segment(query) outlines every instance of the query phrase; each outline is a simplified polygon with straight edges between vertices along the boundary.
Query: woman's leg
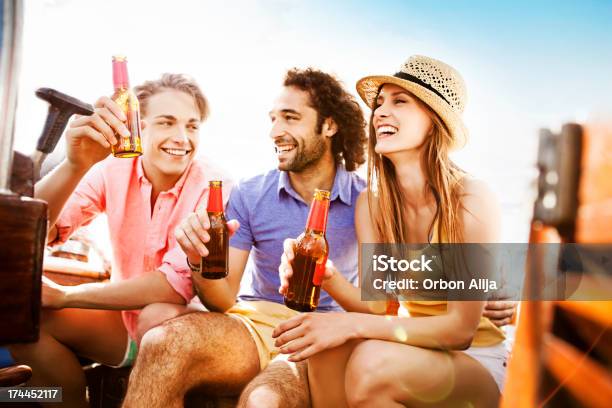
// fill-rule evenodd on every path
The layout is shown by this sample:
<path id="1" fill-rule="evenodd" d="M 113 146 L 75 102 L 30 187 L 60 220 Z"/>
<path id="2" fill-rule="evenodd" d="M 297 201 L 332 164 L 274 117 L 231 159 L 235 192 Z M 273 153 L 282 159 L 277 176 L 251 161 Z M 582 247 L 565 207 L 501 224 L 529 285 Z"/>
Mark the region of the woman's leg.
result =
<path id="1" fill-rule="evenodd" d="M 352 340 L 341 346 L 321 352 L 313 356 L 308 359 L 308 378 L 311 397 L 312 408 L 334 408 L 347 406 L 345 387 L 345 371 L 347 363 L 354 349 L 362 340 Z"/>
<path id="2" fill-rule="evenodd" d="M 113 365 L 119 364 L 124 356 L 127 344 L 127 333 L 122 321 L 120 312 L 115 311 L 76 309 L 64 309 L 60 310 L 42 310 L 40 336 L 38 343 L 18 344 L 8 346 L 14 358 L 18 363 L 27 364 L 32 367 L 33 375 L 27 385 L 36 386 L 63 386 L 63 406 L 86 406 L 85 391 L 85 376 L 75 353 L 102 363 Z"/>
<path id="3" fill-rule="evenodd" d="M 462 406 L 487 407 L 496 407 L 499 400 L 499 391 L 493 378 L 481 364 L 464 353 L 456 351 L 447 352 L 427 349 L 396 343 L 377 340 L 367 340 L 355 347 L 346 366 L 345 386 L 348 406 L 353 407 L 379 406 L 390 407 L 449 407 Z"/>

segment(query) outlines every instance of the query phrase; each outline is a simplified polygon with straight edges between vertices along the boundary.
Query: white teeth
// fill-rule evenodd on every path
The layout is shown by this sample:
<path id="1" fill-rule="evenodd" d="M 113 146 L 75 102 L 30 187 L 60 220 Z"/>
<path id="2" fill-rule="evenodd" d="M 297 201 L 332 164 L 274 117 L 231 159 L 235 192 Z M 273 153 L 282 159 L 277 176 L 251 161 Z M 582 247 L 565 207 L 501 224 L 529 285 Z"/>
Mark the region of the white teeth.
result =
<path id="1" fill-rule="evenodd" d="M 181 149 L 162 148 L 163 152 L 164 150 L 165 152 L 175 156 L 184 156 L 189 153 L 188 152 L 187 150 Z"/>
<path id="2" fill-rule="evenodd" d="M 392 126 L 384 125 L 377 128 L 377 135 L 390 135 L 395 134 L 398 130 L 398 129 Z"/>
<path id="3" fill-rule="evenodd" d="M 293 150 L 296 147 L 293 145 L 284 145 L 282 146 L 276 146 L 276 152 L 279 154 Z"/>

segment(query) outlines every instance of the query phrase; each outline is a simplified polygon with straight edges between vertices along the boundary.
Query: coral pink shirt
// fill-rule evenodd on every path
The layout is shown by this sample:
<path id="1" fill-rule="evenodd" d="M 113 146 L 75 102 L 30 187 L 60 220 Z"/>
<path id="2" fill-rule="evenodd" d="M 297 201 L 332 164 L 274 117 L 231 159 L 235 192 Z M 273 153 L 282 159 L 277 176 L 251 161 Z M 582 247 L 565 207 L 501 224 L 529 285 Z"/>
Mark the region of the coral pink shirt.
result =
<path id="1" fill-rule="evenodd" d="M 207 202 L 209 180 L 223 180 L 223 197 L 226 204 L 232 182 L 224 174 L 199 160 L 194 160 L 172 189 L 159 193 L 154 209 L 150 209 L 152 186 L 144 175 L 141 158 L 128 159 L 111 157 L 93 166 L 81 181 L 64 207 L 57 222 L 58 238 L 53 244 L 63 242 L 78 228 L 89 223 L 100 213 L 105 212 L 107 216 L 113 255 L 113 268 L 110 281 L 125 280 L 158 269 L 164 273 L 172 287 L 185 299 L 192 297 L 191 285 L 184 255 L 174 236 L 174 229 L 188 214 Z M 134 338 L 139 310 L 123 311 L 123 320 L 130 336 Z"/>

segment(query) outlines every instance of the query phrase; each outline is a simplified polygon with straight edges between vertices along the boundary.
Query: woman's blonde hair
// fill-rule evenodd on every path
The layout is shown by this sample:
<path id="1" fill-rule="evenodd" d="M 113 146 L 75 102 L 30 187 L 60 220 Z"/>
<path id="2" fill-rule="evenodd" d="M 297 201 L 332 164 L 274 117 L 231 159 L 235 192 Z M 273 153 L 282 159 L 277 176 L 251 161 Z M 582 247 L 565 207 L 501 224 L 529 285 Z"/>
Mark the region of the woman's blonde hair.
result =
<path id="1" fill-rule="evenodd" d="M 437 221 L 437 231 L 438 240 L 450 243 L 462 242 L 462 222 L 459 214 L 461 207 L 460 180 L 466 174 L 451 161 L 448 155 L 452 139 L 446 125 L 433 110 L 419 99 L 413 96 L 421 108 L 425 110 L 432 121 L 432 130 L 421 146 L 421 163 L 426 181 L 426 187 L 436 200 L 436 213 L 433 221 L 429 228 L 428 241 L 431 240 L 434 225 Z M 393 163 L 387 158 L 375 152 L 376 134 L 373 123 L 374 112 L 378 106 L 374 106 L 370 119 L 369 130 L 368 181 L 368 204 L 380 242 L 389 243 L 407 243 L 410 226 L 407 221 L 405 201 Z"/>

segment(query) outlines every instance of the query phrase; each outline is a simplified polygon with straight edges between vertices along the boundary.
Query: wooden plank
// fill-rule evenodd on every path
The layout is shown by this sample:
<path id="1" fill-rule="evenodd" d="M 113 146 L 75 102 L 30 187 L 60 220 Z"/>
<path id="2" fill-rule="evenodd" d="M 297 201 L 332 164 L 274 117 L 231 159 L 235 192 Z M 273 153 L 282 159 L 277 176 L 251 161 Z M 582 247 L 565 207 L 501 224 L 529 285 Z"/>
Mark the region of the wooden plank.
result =
<path id="1" fill-rule="evenodd" d="M 587 243 L 612 243 L 612 118 L 596 118 L 583 126 L 583 137 L 582 160 L 579 193 L 579 205 L 576 222 L 576 242 Z"/>
<path id="2" fill-rule="evenodd" d="M 612 243 L 612 197 L 608 197 L 607 199 L 589 204 L 579 206 L 577 214 L 576 225 L 576 242 L 585 243 Z M 612 174 L 610 180 L 609 184 L 612 185 Z"/>
<path id="3" fill-rule="evenodd" d="M 521 308 L 515 343 L 508 364 L 507 378 L 502 397 L 500 407 L 505 408 L 531 408 L 537 406 L 541 371 L 541 340 L 545 308 L 547 302 L 533 301 L 522 301 Z"/>
<path id="4" fill-rule="evenodd" d="M 612 197 L 612 163 L 606 163 L 597 168 L 583 168 L 582 171 L 579 200 L 582 205 L 603 201 Z"/>
<path id="5" fill-rule="evenodd" d="M 34 169 L 32 160 L 27 156 L 21 153 L 15 151 L 13 155 L 12 170 L 10 182 L 10 190 L 14 193 L 21 196 L 33 197 L 34 193 Z"/>
<path id="6" fill-rule="evenodd" d="M 32 374 L 32 370 L 29 366 L 23 365 L 16 365 L 0 369 L 0 387 L 13 387 L 18 386 L 23 384 L 31 378 Z"/>
<path id="7" fill-rule="evenodd" d="M 584 136 L 583 147 L 583 161 L 582 169 L 588 169 L 597 168 L 603 165 L 609 164 L 612 157 L 612 115 L 602 116 L 590 120 L 583 124 L 583 132 Z"/>
<path id="8" fill-rule="evenodd" d="M 612 399 L 612 377 L 606 369 L 566 342 L 549 334 L 544 339 L 544 347 L 545 363 L 551 374 L 556 377 L 560 384 L 571 392 L 572 396 L 586 407 L 594 407 L 608 408 Z"/>
<path id="9" fill-rule="evenodd" d="M 88 276 L 77 275 L 73 274 L 67 274 L 51 272 L 44 272 L 44 276 L 48 278 L 54 282 L 60 285 L 67 286 L 74 286 L 87 283 L 94 283 L 106 281 L 105 279 L 99 279 Z"/>
<path id="10" fill-rule="evenodd" d="M 591 121 L 583 126 L 583 145 L 579 200 L 582 205 L 601 201 L 612 198 L 612 120 L 608 118 L 600 118 Z"/>
<path id="11" fill-rule="evenodd" d="M 50 256 L 44 257 L 43 268 L 44 272 L 50 272 L 62 274 L 70 274 L 88 277 L 99 280 L 108 279 L 110 276 L 102 267 L 83 262 L 73 259 L 63 258 Z"/>
<path id="12" fill-rule="evenodd" d="M 538 406 L 539 390 L 541 379 L 542 355 L 542 335 L 550 327 L 554 303 L 541 301 L 522 301 L 520 307 L 520 315 L 518 321 L 516 339 L 508 365 L 507 378 L 500 406 L 504 408 L 531 408 Z M 526 267 L 525 280 L 525 289 L 528 293 L 539 288 L 542 271 L 542 259 L 531 259 L 538 254 L 533 246 L 530 250 Z M 529 240 L 530 244 L 551 243 L 560 243 L 560 237 L 556 229 L 545 225 L 538 221 L 534 221 L 531 226 Z"/>
<path id="13" fill-rule="evenodd" d="M 608 364 L 612 363 L 612 326 L 603 326 L 598 322 L 588 319 L 583 318 L 581 314 L 570 312 L 566 309 L 556 308 L 560 312 L 564 314 L 563 319 L 567 319 L 567 324 L 571 327 L 570 331 L 576 334 L 584 343 L 583 347 L 592 348 L 601 360 L 608 362 Z"/>
<path id="14" fill-rule="evenodd" d="M 584 319 L 595 322 L 605 328 L 612 328 L 612 301 L 560 301 L 555 304 L 562 309 L 572 314 L 577 315 Z"/>
<path id="15" fill-rule="evenodd" d="M 29 342 L 38 340 L 40 310 L 42 262 L 47 223 L 47 205 L 44 201 L 23 198 L 7 195 L 0 195 L 0 344 L 8 344 L 18 342 Z"/>

